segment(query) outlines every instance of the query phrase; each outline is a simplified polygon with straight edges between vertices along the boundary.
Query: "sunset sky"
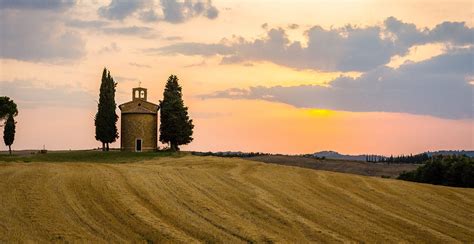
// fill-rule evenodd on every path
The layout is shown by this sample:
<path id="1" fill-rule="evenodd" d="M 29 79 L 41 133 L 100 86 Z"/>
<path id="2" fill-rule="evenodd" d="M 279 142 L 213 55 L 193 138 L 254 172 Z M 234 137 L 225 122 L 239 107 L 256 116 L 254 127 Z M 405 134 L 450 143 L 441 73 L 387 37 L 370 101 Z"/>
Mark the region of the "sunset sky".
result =
<path id="1" fill-rule="evenodd" d="M 161 99 L 165 82 L 170 74 L 177 74 L 183 89 L 184 99 L 195 125 L 194 141 L 182 149 L 202 151 L 259 151 L 275 153 L 309 153 L 324 150 L 332 150 L 349 154 L 396 154 L 455 149 L 474 150 L 474 8 L 472 0 L 409 0 L 387 1 L 382 0 L 338 1 L 327 0 L 267 1 L 238 1 L 114 0 L 110 1 L 80 0 L 0 0 L 0 96 L 9 96 L 19 105 L 17 132 L 13 149 L 39 149 L 45 145 L 47 149 L 85 149 L 101 146 L 94 138 L 94 120 L 102 71 L 107 66 L 118 85 L 116 97 L 117 105 L 131 100 L 131 89 L 139 85 L 148 88 L 148 100 L 157 103 Z M 119 140 L 112 147 L 119 147 Z M 7 149 L 2 142 L 1 150 Z"/>

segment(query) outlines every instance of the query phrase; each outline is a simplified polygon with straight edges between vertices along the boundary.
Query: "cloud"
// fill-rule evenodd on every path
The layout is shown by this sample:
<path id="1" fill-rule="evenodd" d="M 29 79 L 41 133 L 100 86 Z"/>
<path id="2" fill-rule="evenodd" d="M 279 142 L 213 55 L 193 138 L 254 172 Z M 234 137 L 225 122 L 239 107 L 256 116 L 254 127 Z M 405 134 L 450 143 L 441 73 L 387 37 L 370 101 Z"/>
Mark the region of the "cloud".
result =
<path id="1" fill-rule="evenodd" d="M 172 23 L 181 23 L 187 20 L 198 16 L 203 15 L 210 19 L 215 19 L 218 15 L 218 10 L 212 4 L 210 0 L 206 2 L 200 1 L 189 1 L 181 2 L 174 0 L 160 0 L 164 16 L 164 21 Z"/>
<path id="2" fill-rule="evenodd" d="M 214 19 L 218 17 L 219 11 L 215 6 L 213 6 L 211 1 L 191 0 L 182 1 L 172 0 L 160 0 L 158 4 L 153 0 L 138 0 L 134 1 L 112 0 L 110 4 L 99 8 L 98 12 L 100 16 L 112 20 L 122 20 L 133 15 L 137 15 L 139 19 L 145 22 L 150 22 L 163 21 L 171 23 L 182 23 L 186 21 L 199 16 L 203 16 L 209 19 Z"/>
<path id="3" fill-rule="evenodd" d="M 139 64 L 134 62 L 130 62 L 129 65 L 141 68 L 151 68 L 151 66 L 149 65 L 143 64 Z"/>
<path id="4" fill-rule="evenodd" d="M 3 95 L 9 96 L 18 104 L 20 108 L 54 107 L 89 107 L 95 105 L 97 98 L 83 89 L 67 85 L 57 86 L 46 85 L 42 86 L 35 85 L 32 81 L 22 80 L 15 80 L 13 81 L 0 81 L 0 89 Z"/>
<path id="5" fill-rule="evenodd" d="M 105 46 L 99 50 L 100 55 L 101 54 L 104 53 L 119 52 L 121 50 L 119 46 L 114 42 L 112 42 L 109 46 Z"/>
<path id="6" fill-rule="evenodd" d="M 70 8 L 76 4 L 76 0 L 47 0 L 43 1 L 37 0 L 0 0 L 0 9 L 18 9 L 41 10 L 64 10 Z"/>
<path id="7" fill-rule="evenodd" d="M 289 23 L 288 28 L 294 30 L 299 28 L 299 25 L 297 24 L 290 24 Z"/>
<path id="8" fill-rule="evenodd" d="M 99 15 L 105 18 L 112 20 L 122 20 L 145 6 L 152 2 L 149 0 L 135 0 L 131 1 L 117 0 L 112 0 L 109 5 L 100 7 L 98 11 Z"/>
<path id="9" fill-rule="evenodd" d="M 66 26 L 77 28 L 81 28 L 88 29 L 86 28 L 96 29 L 107 26 L 110 24 L 109 22 L 100 20 L 86 20 L 74 19 L 70 19 L 65 22 Z"/>
<path id="10" fill-rule="evenodd" d="M 196 63 L 194 63 L 187 65 L 182 66 L 185 68 L 198 67 L 205 66 L 206 64 L 205 60 L 200 61 L 202 62 Z"/>
<path id="11" fill-rule="evenodd" d="M 223 55 L 229 55 L 233 53 L 232 48 L 223 44 L 213 44 L 191 43 L 179 43 L 175 44 L 161 48 L 148 48 L 143 51 L 151 53 L 168 54 L 174 54 L 179 53 L 185 55 L 195 55 L 210 56 L 218 54 Z"/>
<path id="12" fill-rule="evenodd" d="M 24 10 L 20 11 L 8 10 L 2 10 L 0 14 L 0 32 L 1 36 L 0 49 L 0 58 L 14 59 L 26 61 L 57 61 L 72 60 L 80 58 L 85 55 L 85 42 L 77 32 L 65 30 L 62 25 L 60 15 L 49 14 L 42 11 Z"/>
<path id="13" fill-rule="evenodd" d="M 339 110 L 363 112 L 371 112 L 375 111 L 409 113 L 435 116 L 443 118 L 457 119 L 474 118 L 473 101 L 474 85 L 470 84 L 469 80 L 474 74 L 472 66 L 474 55 L 474 48 L 457 48 L 450 50 L 446 53 L 421 62 L 404 64 L 397 69 L 382 66 L 365 73 L 358 78 L 353 78 L 342 76 L 332 81 L 329 86 L 306 85 L 285 87 L 280 86 L 270 87 L 252 87 L 248 89 L 241 89 L 235 88 L 203 96 L 203 98 L 215 98 L 258 99 L 286 103 L 297 107 Z"/>
<path id="14" fill-rule="evenodd" d="M 110 34 L 127 35 L 136 36 L 140 36 L 144 38 L 152 38 L 157 36 L 153 28 L 141 26 L 127 26 L 125 27 L 105 27 L 100 29 L 103 33 Z"/>
<path id="15" fill-rule="evenodd" d="M 153 38 L 157 36 L 156 32 L 153 28 L 145 26 L 114 26 L 112 22 L 99 20 L 88 20 L 72 19 L 65 22 L 66 26 L 81 29 L 91 30 L 96 32 L 108 34 L 119 35 L 138 36 L 144 38 Z"/>
<path id="16" fill-rule="evenodd" d="M 420 30 L 413 24 L 403 22 L 393 17 L 389 17 L 383 22 L 386 28 L 386 32 L 394 37 L 399 46 L 410 46 L 428 43 L 436 43 L 434 42 L 448 43 L 452 45 L 466 45 L 474 43 L 473 36 L 474 38 L 474 29 L 466 26 L 465 22 L 444 22 L 437 25 L 432 29 L 425 28 Z"/>
<path id="17" fill-rule="evenodd" d="M 472 45 L 474 41 L 474 28 L 470 28 L 466 26 L 464 22 L 443 22 L 435 27 L 430 33 L 430 37 L 432 41 L 445 42 L 449 42 L 455 45 L 468 45 L 468 44 Z"/>
<path id="18" fill-rule="evenodd" d="M 140 14 L 140 20 L 144 21 L 145 22 L 154 22 L 160 20 L 160 16 L 152 9 L 144 11 L 143 10 Z"/>
<path id="19" fill-rule="evenodd" d="M 464 22 L 444 22 L 431 29 L 419 29 L 413 24 L 405 23 L 393 17 L 385 19 L 383 26 L 372 26 L 360 27 L 349 25 L 338 28 L 325 29 L 320 26 L 315 26 L 306 31 L 307 44 L 289 39 L 285 30 L 281 28 L 273 28 L 268 30 L 265 37 L 252 40 L 248 40 L 242 37 L 236 37 L 229 41 L 224 38 L 222 42 L 209 44 L 201 43 L 178 43 L 159 48 L 146 50 L 161 54 L 168 54 L 199 55 L 203 56 L 222 55 L 222 64 L 250 61 L 268 61 L 281 65 L 299 69 L 310 69 L 326 71 L 355 71 L 364 72 L 389 63 L 392 57 L 397 55 L 402 56 L 408 53 L 410 46 L 441 42 L 454 46 L 473 45 L 474 28 L 468 28 Z"/>
<path id="20" fill-rule="evenodd" d="M 184 39 L 180 36 L 167 36 L 169 37 L 165 37 L 162 39 L 169 41 L 176 41 Z"/>

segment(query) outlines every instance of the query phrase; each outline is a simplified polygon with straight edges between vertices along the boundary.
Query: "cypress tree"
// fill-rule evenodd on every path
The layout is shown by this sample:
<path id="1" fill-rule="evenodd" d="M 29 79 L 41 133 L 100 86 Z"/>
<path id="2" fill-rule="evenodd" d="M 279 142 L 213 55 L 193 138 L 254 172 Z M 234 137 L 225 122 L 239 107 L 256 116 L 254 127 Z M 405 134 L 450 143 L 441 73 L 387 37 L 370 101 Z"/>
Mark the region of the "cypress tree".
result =
<path id="1" fill-rule="evenodd" d="M 10 114 L 7 119 L 5 125 L 4 129 L 4 133 L 3 137 L 5 145 L 7 145 L 9 148 L 9 153 L 11 156 L 11 146 L 13 143 L 14 142 L 16 122 L 14 121 L 13 114 Z"/>
<path id="2" fill-rule="evenodd" d="M 7 119 L 6 120 L 4 124 L 4 133 L 3 137 L 5 145 L 9 146 L 9 152 L 11 156 L 11 145 L 13 144 L 15 132 L 15 126 L 16 122 L 14 120 L 14 116 L 18 116 L 18 112 L 17 105 L 9 97 L 4 96 L 0 97 L 0 121 Z"/>
<path id="3" fill-rule="evenodd" d="M 14 101 L 10 99 L 11 98 L 5 96 L 1 96 L 0 99 L 0 121 L 1 121 L 8 118 L 9 114 L 10 115 L 16 116 L 18 113 L 17 106 L 14 102 Z"/>
<path id="4" fill-rule="evenodd" d="M 192 135 L 194 126 L 188 114 L 188 108 L 184 106 L 184 103 L 182 97 L 182 89 L 178 82 L 177 76 L 171 75 L 168 79 L 165 88 L 162 101 L 160 101 L 160 136 L 159 140 L 163 143 L 169 144 L 172 151 L 179 151 L 179 145 L 189 144 L 193 140 Z"/>
<path id="5" fill-rule="evenodd" d="M 116 85 L 117 85 L 110 74 L 110 71 L 104 68 L 101 82 L 99 98 L 98 111 L 95 117 L 95 122 L 96 132 L 95 139 L 102 142 L 102 151 L 109 151 L 109 144 L 115 141 L 118 137 L 118 132 L 116 124 L 118 117 L 116 113 L 115 92 Z"/>

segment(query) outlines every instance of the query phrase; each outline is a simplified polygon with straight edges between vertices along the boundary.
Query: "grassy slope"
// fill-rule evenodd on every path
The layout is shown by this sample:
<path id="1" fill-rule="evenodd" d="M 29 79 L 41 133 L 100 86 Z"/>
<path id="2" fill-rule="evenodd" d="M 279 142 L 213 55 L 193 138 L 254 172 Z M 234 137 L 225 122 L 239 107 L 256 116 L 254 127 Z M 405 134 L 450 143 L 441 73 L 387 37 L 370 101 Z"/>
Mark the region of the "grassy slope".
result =
<path id="1" fill-rule="evenodd" d="M 139 153 L 129 152 L 111 151 L 107 152 L 87 150 L 76 150 L 72 151 L 51 151 L 45 154 L 40 154 L 35 151 L 28 153 L 17 153 L 9 156 L 5 151 L 0 156 L 0 162 L 22 162 L 26 163 L 35 162 L 83 162 L 106 163 L 121 163 L 134 162 L 142 160 L 151 160 L 160 157 L 179 157 L 189 154 L 187 153 L 173 153 L 165 151 L 155 152 L 145 152 Z"/>
<path id="2" fill-rule="evenodd" d="M 320 171 L 240 160 L 209 157 L 147 157 L 132 155 L 127 159 L 135 163 L 109 164 L 105 158 L 102 163 L 0 163 L 0 242 L 25 240 L 40 241 L 73 241 L 77 240 L 113 242 L 130 240 L 188 242 L 201 241 L 250 242 L 279 241 L 283 242 L 338 241 L 396 242 L 400 241 L 442 243 L 459 241 L 474 242 L 474 189 L 452 188 L 370 177 Z"/>

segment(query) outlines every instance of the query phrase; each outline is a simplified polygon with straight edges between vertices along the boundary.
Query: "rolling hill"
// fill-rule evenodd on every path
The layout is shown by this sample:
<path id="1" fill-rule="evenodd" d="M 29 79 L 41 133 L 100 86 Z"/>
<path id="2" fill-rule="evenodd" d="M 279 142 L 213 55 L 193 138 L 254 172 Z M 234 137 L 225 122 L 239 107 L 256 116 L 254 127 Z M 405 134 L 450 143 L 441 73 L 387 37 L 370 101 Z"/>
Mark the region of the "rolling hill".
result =
<path id="1" fill-rule="evenodd" d="M 229 158 L 185 156 L 146 158 L 131 163 L 45 162 L 33 162 L 29 163 L 9 162 L 0 163 L 0 242 L 32 241 L 36 242 L 65 241 L 100 242 L 233 242 L 339 242 L 343 241 L 386 242 L 408 242 L 445 243 L 474 241 L 474 189 L 455 188 L 414 183 L 388 179 L 322 171 Z"/>
<path id="2" fill-rule="evenodd" d="M 249 157 L 248 160 L 257 161 L 267 163 L 300 167 L 321 170 L 346 173 L 370 176 L 375 176 L 391 178 L 397 178 L 402 172 L 414 170 L 420 166 L 420 164 L 400 164 L 394 163 L 390 164 L 384 163 L 372 163 L 339 159 L 327 159 L 323 160 L 319 159 L 297 156 L 275 155 L 263 155 L 261 156 Z"/>

